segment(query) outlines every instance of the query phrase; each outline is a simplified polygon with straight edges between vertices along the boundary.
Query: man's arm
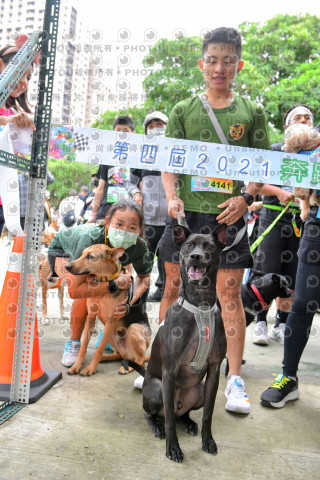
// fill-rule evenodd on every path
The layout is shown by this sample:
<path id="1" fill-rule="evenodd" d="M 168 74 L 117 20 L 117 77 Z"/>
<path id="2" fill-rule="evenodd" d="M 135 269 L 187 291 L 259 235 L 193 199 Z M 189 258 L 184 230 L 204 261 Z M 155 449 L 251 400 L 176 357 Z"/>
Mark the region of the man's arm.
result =
<path id="1" fill-rule="evenodd" d="M 282 202 L 285 206 L 290 201 L 294 199 L 294 194 L 277 186 L 273 185 L 265 184 L 261 189 L 259 193 L 262 195 L 273 196 L 277 196 L 277 197 L 281 203 Z"/>
<path id="2" fill-rule="evenodd" d="M 139 188 L 139 184 L 141 180 L 141 169 L 130 169 L 130 174 L 129 181 L 125 182 L 124 186 L 125 188 L 133 199 L 133 200 L 142 205 L 143 201 L 143 196 L 141 193 Z"/>
<path id="3" fill-rule="evenodd" d="M 178 174 L 173 173 L 169 172 L 162 172 L 161 175 L 163 185 L 166 195 L 168 206 L 168 215 L 176 219 L 177 217 L 177 213 L 180 212 L 183 217 L 185 217 L 184 206 L 183 201 L 179 198 L 177 194 Z"/>

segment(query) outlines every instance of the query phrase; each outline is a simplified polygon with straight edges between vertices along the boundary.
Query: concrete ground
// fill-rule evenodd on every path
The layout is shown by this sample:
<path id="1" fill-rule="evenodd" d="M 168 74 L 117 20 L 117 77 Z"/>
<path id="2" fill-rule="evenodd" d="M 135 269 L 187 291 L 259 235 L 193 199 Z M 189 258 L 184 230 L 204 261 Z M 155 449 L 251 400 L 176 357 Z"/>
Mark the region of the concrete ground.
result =
<path id="1" fill-rule="evenodd" d="M 165 456 L 165 442 L 154 438 L 144 418 L 141 391 L 134 389 L 133 381 L 139 375 L 135 372 L 125 376 L 118 375 L 119 362 L 100 364 L 97 374 L 92 377 L 68 376 L 65 369 L 60 363 L 65 342 L 69 337 L 69 321 L 60 319 L 57 292 L 52 289 L 48 301 L 50 316 L 48 323 L 39 321 L 39 330 L 41 353 L 41 364 L 44 369 L 62 370 L 63 378 L 37 402 L 26 406 L 0 427 L 1 452 L 0 457 L 0 480 L 59 480 L 66 479 L 89 480 L 138 480 L 142 479 L 165 480 L 216 478 L 220 480 L 247 480 L 251 479 L 312 480 L 320 478 L 320 447 L 319 424 L 320 402 L 320 361 L 319 344 L 320 316 L 316 314 L 312 335 L 305 350 L 300 366 L 299 379 L 300 400 L 288 403 L 284 409 L 272 409 L 261 406 L 259 398 L 263 390 L 272 383 L 272 374 L 281 372 L 283 348 L 280 344 L 271 340 L 268 347 L 254 346 L 251 341 L 252 326 L 248 328 L 245 348 L 243 374 L 252 407 L 248 416 L 227 413 L 224 392 L 226 381 L 223 374 L 223 362 L 213 421 L 213 435 L 218 446 L 218 456 L 213 456 L 202 451 L 200 436 L 192 437 L 186 434 L 182 426 L 178 425 L 178 436 L 185 458 L 182 464 L 171 462 Z M 155 334 L 157 329 L 159 304 L 149 304 L 150 323 Z M 10 249 L 0 245 L 1 285 L 6 271 L 6 259 Z M 92 338 L 86 361 L 91 359 L 95 350 L 95 342 Z M 191 417 L 201 425 L 202 410 L 192 413 Z M 65 298 L 66 307 L 70 312 L 70 301 Z"/>

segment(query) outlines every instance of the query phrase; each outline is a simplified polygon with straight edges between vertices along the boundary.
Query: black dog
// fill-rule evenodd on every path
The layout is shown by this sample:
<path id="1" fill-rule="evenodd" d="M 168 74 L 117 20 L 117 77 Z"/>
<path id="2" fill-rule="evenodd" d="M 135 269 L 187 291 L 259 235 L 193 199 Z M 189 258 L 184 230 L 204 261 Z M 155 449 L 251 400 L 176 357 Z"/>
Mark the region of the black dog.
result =
<path id="1" fill-rule="evenodd" d="M 284 298 L 289 298 L 291 295 L 291 291 L 289 287 L 289 283 L 284 275 L 274 273 L 264 274 L 261 272 L 256 270 L 252 270 L 252 273 L 247 284 L 241 284 L 241 296 L 246 318 L 246 326 L 249 326 L 256 317 L 258 313 L 264 309 L 268 309 L 270 303 L 277 297 Z"/>
<path id="2" fill-rule="evenodd" d="M 248 327 L 255 319 L 258 313 L 265 309 L 268 309 L 270 303 L 277 297 L 284 298 L 289 298 L 291 295 L 291 291 L 289 287 L 289 283 L 285 276 L 276 273 L 264 274 L 263 272 L 253 269 L 248 282 L 248 283 L 241 285 L 241 296 L 246 318 L 246 327 Z M 229 371 L 229 365 L 227 359 L 225 370 L 225 375 L 227 378 Z M 244 364 L 246 360 L 242 360 L 242 364 Z"/>
<path id="3" fill-rule="evenodd" d="M 163 439 L 166 435 L 166 455 L 170 459 L 180 463 L 184 458 L 179 445 L 176 430 L 176 415 L 185 423 L 187 433 L 196 435 L 199 427 L 189 416 L 189 412 L 204 407 L 202 425 L 202 449 L 208 453 L 217 454 L 217 447 L 211 432 L 212 415 L 219 382 L 220 365 L 226 354 L 226 339 L 219 309 L 216 304 L 216 281 L 221 251 L 227 245 L 226 225 L 219 225 L 212 234 L 193 234 L 183 227 L 177 225 L 174 229 L 175 242 L 181 246 L 180 255 L 181 283 L 178 299 L 167 311 L 165 320 L 160 327 L 154 341 L 143 385 L 143 405 L 148 423 L 156 437 Z M 143 368 L 135 368 L 143 375 Z M 206 374 L 206 382 L 201 382 Z M 163 423 L 163 417 L 165 417 L 165 429 Z M 129 361 L 130 366 L 137 367 Z"/>

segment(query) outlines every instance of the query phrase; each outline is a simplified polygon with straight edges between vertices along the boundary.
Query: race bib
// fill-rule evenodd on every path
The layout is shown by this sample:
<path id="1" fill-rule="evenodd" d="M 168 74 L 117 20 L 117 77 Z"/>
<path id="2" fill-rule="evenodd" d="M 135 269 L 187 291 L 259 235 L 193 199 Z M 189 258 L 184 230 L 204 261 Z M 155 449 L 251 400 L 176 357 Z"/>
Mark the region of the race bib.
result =
<path id="1" fill-rule="evenodd" d="M 216 192 L 223 193 L 232 194 L 233 190 L 233 180 L 229 180 L 210 177 L 201 177 L 193 176 L 191 180 L 191 191 L 194 192 L 200 191 L 211 192 Z"/>
<path id="2" fill-rule="evenodd" d="M 129 199 L 129 195 L 127 191 L 124 187 L 114 186 L 108 186 L 106 201 L 109 203 L 114 203 L 121 200 L 125 200 Z"/>

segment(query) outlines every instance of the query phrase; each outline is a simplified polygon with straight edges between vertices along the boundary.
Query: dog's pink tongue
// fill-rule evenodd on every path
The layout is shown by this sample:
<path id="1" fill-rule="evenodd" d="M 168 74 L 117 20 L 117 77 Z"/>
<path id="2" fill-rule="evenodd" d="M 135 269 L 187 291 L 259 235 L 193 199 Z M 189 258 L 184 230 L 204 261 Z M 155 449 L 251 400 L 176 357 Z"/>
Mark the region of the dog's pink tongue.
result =
<path id="1" fill-rule="evenodd" d="M 188 269 L 188 276 L 193 280 L 197 280 L 202 277 L 203 274 L 202 269 L 203 268 L 192 266 Z"/>

